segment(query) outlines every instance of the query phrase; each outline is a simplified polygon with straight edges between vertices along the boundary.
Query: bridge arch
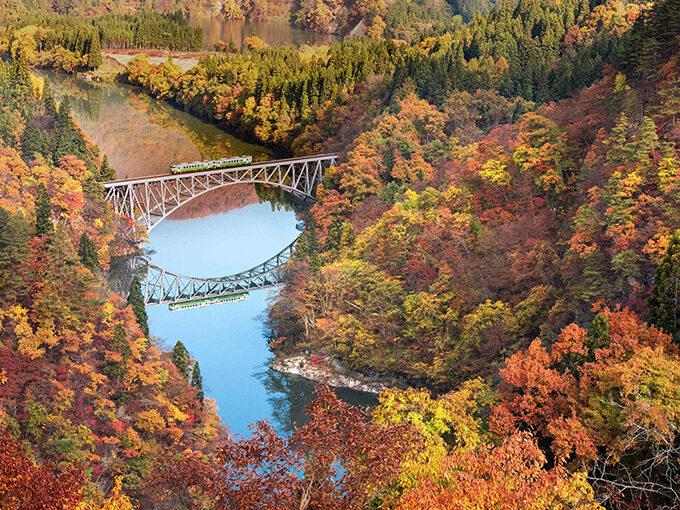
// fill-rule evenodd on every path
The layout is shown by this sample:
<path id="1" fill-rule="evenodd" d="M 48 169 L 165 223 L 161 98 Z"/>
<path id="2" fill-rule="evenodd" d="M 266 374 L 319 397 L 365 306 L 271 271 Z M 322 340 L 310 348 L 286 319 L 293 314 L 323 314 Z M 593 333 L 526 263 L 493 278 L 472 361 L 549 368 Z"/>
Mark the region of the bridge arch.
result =
<path id="1" fill-rule="evenodd" d="M 315 188 L 320 182 L 326 169 L 337 164 L 338 154 L 325 154 L 314 156 L 271 161 L 243 166 L 180 174 L 165 174 L 141 178 L 110 181 L 102 184 L 107 189 L 106 200 L 110 202 L 117 213 L 130 218 L 150 231 L 172 213 L 195 198 L 213 190 L 239 183 L 251 184 L 260 183 L 279 187 L 299 197 L 313 200 Z"/>

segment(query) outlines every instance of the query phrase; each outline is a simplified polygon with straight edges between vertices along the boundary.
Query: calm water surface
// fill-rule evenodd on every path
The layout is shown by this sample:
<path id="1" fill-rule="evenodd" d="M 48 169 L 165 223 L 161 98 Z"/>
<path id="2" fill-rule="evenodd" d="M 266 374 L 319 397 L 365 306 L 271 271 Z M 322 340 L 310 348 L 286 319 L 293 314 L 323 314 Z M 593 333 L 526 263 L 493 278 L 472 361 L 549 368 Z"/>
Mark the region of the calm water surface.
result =
<path id="1" fill-rule="evenodd" d="M 108 158 L 119 178 L 144 176 L 167 172 L 171 163 L 189 161 L 204 158 L 214 158 L 230 155 L 250 154 L 257 160 L 266 160 L 274 157 L 272 151 L 260 146 L 245 142 L 216 127 L 176 108 L 167 102 L 157 101 L 135 88 L 120 84 L 94 84 L 71 75 L 40 71 L 48 76 L 54 93 L 58 100 L 66 94 L 71 97 L 73 115 L 81 127 Z"/>
<path id="2" fill-rule="evenodd" d="M 290 432 L 294 423 L 299 423 L 304 415 L 304 406 L 312 400 L 314 384 L 303 379 L 276 373 L 267 367 L 271 357 L 263 333 L 263 318 L 269 297 L 276 291 L 256 291 L 245 301 L 171 313 L 165 306 L 148 307 L 151 333 L 164 340 L 169 347 L 181 339 L 201 366 L 206 396 L 216 400 L 222 419 L 233 432 L 246 435 L 250 423 L 264 419 L 271 420 L 280 432 Z M 265 148 L 246 143 L 165 103 L 155 101 L 127 86 L 92 84 L 69 76 L 49 74 L 53 89 L 58 98 L 70 94 L 73 105 L 72 113 L 88 136 L 107 154 L 119 177 L 150 175 L 165 172 L 171 163 L 209 157 L 250 154 L 257 159 L 270 159 L 276 156 Z M 155 251 L 153 260 L 167 269 L 192 276 L 221 276 L 244 270 L 256 265 L 278 252 L 297 236 L 295 212 L 276 209 L 269 203 L 260 203 L 251 186 L 234 186 L 206 194 L 192 201 L 150 232 L 150 248 Z M 338 393 L 354 404 L 369 405 L 375 403 L 375 397 L 366 394 L 345 390 Z"/>
<path id="3" fill-rule="evenodd" d="M 254 33 L 268 44 L 273 46 L 290 45 L 298 47 L 304 44 L 313 45 L 328 45 L 341 40 L 341 36 L 307 31 L 295 27 L 284 21 L 268 21 L 254 22 L 239 20 L 226 20 L 221 16 L 212 16 L 208 17 L 193 18 L 189 20 L 191 26 L 203 28 L 204 49 L 212 50 L 216 42 L 221 41 L 226 42 L 233 41 L 237 48 L 241 48 L 245 39 Z"/>

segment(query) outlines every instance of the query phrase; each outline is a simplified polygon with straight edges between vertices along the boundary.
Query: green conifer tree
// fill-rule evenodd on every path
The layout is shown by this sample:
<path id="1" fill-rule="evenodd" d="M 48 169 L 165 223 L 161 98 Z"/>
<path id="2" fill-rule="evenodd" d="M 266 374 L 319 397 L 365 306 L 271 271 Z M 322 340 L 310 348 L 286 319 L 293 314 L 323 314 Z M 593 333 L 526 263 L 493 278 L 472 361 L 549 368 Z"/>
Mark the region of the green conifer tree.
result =
<path id="1" fill-rule="evenodd" d="M 104 154 L 102 161 L 99 172 L 99 176 L 98 180 L 103 182 L 104 181 L 110 181 L 115 179 L 115 172 L 111 166 L 109 165 L 107 156 Z"/>
<path id="2" fill-rule="evenodd" d="M 337 216 L 334 216 L 329 227 L 327 239 L 324 248 L 327 250 L 336 250 L 340 249 L 341 245 L 343 228 L 343 223 L 342 219 Z"/>
<path id="3" fill-rule="evenodd" d="M 52 118 L 56 117 L 57 113 L 57 108 L 56 103 L 51 91 L 51 87 L 50 82 L 48 77 L 44 77 L 44 83 L 41 98 L 46 114 Z"/>
<path id="4" fill-rule="evenodd" d="M 611 134 L 606 142 L 608 147 L 607 158 L 607 162 L 610 166 L 615 167 L 624 164 L 629 156 L 628 143 L 628 132 L 630 128 L 630 123 L 628 118 L 625 113 L 622 113 L 617 121 L 616 125 L 612 129 Z"/>
<path id="5" fill-rule="evenodd" d="M 42 153 L 43 149 L 43 142 L 42 135 L 32 115 L 27 115 L 26 122 L 22 138 L 22 158 L 26 161 L 33 160 L 35 157 L 35 153 Z"/>
<path id="6" fill-rule="evenodd" d="M 75 155 L 87 163 L 90 159 L 87 149 L 87 145 L 81 131 L 75 125 L 70 113 L 71 103 L 69 96 L 65 96 L 61 103 L 55 120 L 53 132 L 52 157 L 55 163 L 62 157 L 68 155 Z"/>
<path id="7" fill-rule="evenodd" d="M 586 335 L 588 339 L 586 343 L 590 352 L 592 360 L 594 360 L 594 351 L 601 348 L 609 343 L 610 334 L 608 322 L 606 317 L 600 313 L 598 313 L 593 320 Z"/>
<path id="8" fill-rule="evenodd" d="M 132 351 L 127 334 L 122 323 L 118 322 L 115 326 L 111 346 L 111 350 L 120 354 L 124 362 L 128 360 L 132 356 Z"/>
<path id="9" fill-rule="evenodd" d="M 189 352 L 181 341 L 177 341 L 177 342 L 171 351 L 171 359 L 179 371 L 182 376 L 187 380 L 189 376 L 189 361 L 190 359 Z"/>
<path id="10" fill-rule="evenodd" d="M 49 238 L 53 231 L 53 226 L 51 218 L 51 204 L 50 199 L 44 184 L 40 182 L 35 199 L 35 208 L 36 222 L 35 226 L 36 236 L 45 236 Z"/>
<path id="11" fill-rule="evenodd" d="M 84 231 L 80 237 L 79 244 L 78 255 L 81 262 L 84 266 L 94 273 L 99 270 L 98 252 L 95 244 Z"/>
<path id="12" fill-rule="evenodd" d="M 636 134 L 636 142 L 632 150 L 632 159 L 650 166 L 650 161 L 658 147 L 658 137 L 655 124 L 653 120 L 650 116 L 645 116 L 640 125 Z"/>
<path id="13" fill-rule="evenodd" d="M 200 363 L 196 362 L 193 367 L 191 379 L 191 385 L 197 389 L 197 397 L 202 405 L 204 400 L 204 394 L 202 380 L 202 376 L 200 370 L 199 364 Z"/>
<path id="14" fill-rule="evenodd" d="M 353 227 L 350 221 L 346 221 L 343 226 L 341 241 L 341 245 L 344 246 L 349 247 L 353 246 L 356 238 L 356 235 Z"/>
<path id="15" fill-rule="evenodd" d="M 680 326 L 680 230 L 677 230 L 671 237 L 665 257 L 657 268 L 653 287 L 648 301 L 649 319 L 650 323 L 660 328 L 677 339 Z"/>
<path id="16" fill-rule="evenodd" d="M 321 260 L 319 254 L 319 244 L 315 224 L 313 218 L 310 217 L 304 231 L 296 245 L 294 254 L 294 258 L 298 260 L 307 260 L 311 269 L 314 270 L 318 268 L 321 264 Z"/>
<path id="17" fill-rule="evenodd" d="M 90 41 L 90 45 L 88 55 L 88 60 L 87 64 L 90 69 L 97 69 L 102 65 L 103 61 L 102 53 L 101 48 L 99 31 L 96 29 Z"/>
<path id="18" fill-rule="evenodd" d="M 106 375 L 116 378 L 117 383 L 120 377 L 126 375 L 128 368 L 127 363 L 132 354 L 132 350 L 130 344 L 127 334 L 122 323 L 118 321 L 114 328 L 112 339 L 109 345 L 109 350 L 120 355 L 122 361 L 116 361 L 109 359 L 105 360 L 102 366 L 102 370 Z"/>
<path id="19" fill-rule="evenodd" d="M 0 290 L 5 299 L 11 301 L 20 296 L 27 294 L 25 276 L 16 270 L 18 264 L 25 263 L 29 256 L 30 237 L 32 233 L 32 227 L 21 213 L 10 214 L 4 209 L 0 207 Z"/>
<path id="20" fill-rule="evenodd" d="M 127 302 L 132 308 L 134 312 L 141 330 L 148 339 L 149 334 L 148 317 L 145 306 L 142 292 L 140 279 L 135 275 L 132 280 L 127 300 Z"/>
<path id="21" fill-rule="evenodd" d="M 20 53 L 13 63 L 11 70 L 11 77 L 16 95 L 20 97 L 29 96 L 33 94 L 33 87 L 31 79 L 31 74 L 29 64 L 27 59 L 22 52 Z"/>

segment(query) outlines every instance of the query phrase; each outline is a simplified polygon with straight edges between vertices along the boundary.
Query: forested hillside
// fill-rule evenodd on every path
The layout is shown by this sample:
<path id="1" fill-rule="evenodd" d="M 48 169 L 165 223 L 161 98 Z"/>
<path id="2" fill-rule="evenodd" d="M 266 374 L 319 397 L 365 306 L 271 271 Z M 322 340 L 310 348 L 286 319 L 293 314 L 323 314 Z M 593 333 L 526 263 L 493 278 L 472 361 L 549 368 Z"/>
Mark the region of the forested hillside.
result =
<path id="1" fill-rule="evenodd" d="M 200 29 L 189 27 L 181 12 L 166 14 L 148 12 L 132 15 L 119 15 L 113 14 L 90 18 L 50 14 L 37 11 L 6 11 L 2 13 L 4 27 L 0 33 L 0 51 L 13 59 L 24 58 L 30 64 L 70 72 L 82 69 L 96 69 L 103 64 L 102 49 L 114 48 L 121 49 L 147 49 L 200 50 L 202 46 L 202 34 Z"/>
<path id="2" fill-rule="evenodd" d="M 250 438 L 223 437 L 211 402 L 203 397 L 197 366 L 180 342 L 167 354 L 149 333 L 138 282 L 134 282 L 127 303 L 112 294 L 102 279 L 111 257 L 125 251 L 97 181 L 113 175 L 104 158 L 80 132 L 69 114 L 68 99 L 56 106 L 46 83 L 29 74 L 30 50 L 42 51 L 33 39 L 0 68 L 1 136 L 0 255 L 0 500 L 16 509 L 26 500 L 37 508 L 83 508 L 348 509 L 668 509 L 680 507 L 680 393 L 680 229 L 680 2 L 556 1 L 519 0 L 464 21 L 454 16 L 476 3 L 442 4 L 414 1 L 333 3 L 322 1 L 295 4 L 309 20 L 322 13 L 327 26 L 367 18 L 370 36 L 332 45 L 325 55 L 255 44 L 242 52 L 207 56 L 186 72 L 170 61 L 153 66 L 145 55 L 131 60 L 120 79 L 259 142 L 298 154 L 339 150 L 340 164 L 326 171 L 291 263 L 285 267 L 285 286 L 271 303 L 267 319 L 269 346 L 278 356 L 311 353 L 337 358 L 358 372 L 399 379 L 409 389 L 384 389 L 372 411 L 353 408 L 322 386 L 305 422 L 284 438 L 267 422 L 254 423 Z M 224 5 L 243 10 L 261 4 L 232 1 Z"/>
<path id="3" fill-rule="evenodd" d="M 287 0 L 280 1 L 270 0 L 180 0 L 176 1 L 162 0 L 152 0 L 148 2 L 135 2 L 123 0 L 69 0 L 15 0 L 6 6 L 14 12 L 49 12 L 79 16 L 93 16 L 111 14 L 127 15 L 152 11 L 172 13 L 179 9 L 184 13 L 192 16 L 221 15 L 232 20 L 267 21 L 289 22 L 301 28 L 319 32 L 350 33 L 361 21 L 369 34 L 375 36 L 383 35 L 383 31 L 392 36 L 407 38 L 417 35 L 420 30 L 438 23 L 447 23 L 456 19 L 468 22 L 478 13 L 484 13 L 500 5 L 501 0 Z"/>
<path id="4" fill-rule="evenodd" d="M 126 244 L 116 237 L 117 228 L 97 180 L 111 178 L 111 170 L 97 148 L 89 144 L 70 116 L 68 98 L 57 106 L 45 81 L 34 78 L 24 60 L 0 64 L 0 104 L 2 108 L 0 222 L 0 413 L 1 433 L 0 499 L 2 508 L 74 508 L 87 496 L 89 503 L 81 508 L 129 508 L 128 495 L 145 500 L 146 486 L 160 453 L 172 445 L 209 453 L 221 435 L 221 426 L 211 402 L 202 400 L 202 389 L 189 384 L 192 367 L 198 366 L 186 354 L 172 357 L 149 333 L 139 285 L 133 287 L 127 302 L 111 292 L 103 278 L 112 256 L 122 255 Z M 102 502 L 107 493 L 111 500 Z"/>
<path id="5" fill-rule="evenodd" d="M 647 317 L 646 301 L 673 230 L 678 227 L 674 188 L 679 161 L 676 150 L 677 41 L 662 37 L 679 26 L 671 1 L 639 21 L 624 39 L 601 81 L 576 93 L 573 98 L 545 104 L 523 115 L 521 109 L 530 109 L 522 98 L 511 101 L 489 91 L 454 91 L 437 107 L 417 85 L 402 86 L 393 97 L 391 106 L 351 143 L 346 162 L 326 176 L 310 218 L 306 239 L 298 253 L 301 263 L 289 272 L 294 285 L 286 287 L 269 315 L 276 347 L 287 350 L 305 347 L 339 355 L 360 370 L 393 373 L 446 388 L 474 374 L 493 376 L 506 355 L 527 346 L 537 335 L 550 342 L 567 323 L 592 320 L 594 306 L 619 304 Z M 630 6 L 611 4 L 597 12 L 633 12 Z M 302 137 L 308 147 L 316 136 L 311 127 Z M 649 41 L 653 41 L 653 62 L 650 70 Z"/>
<path id="6" fill-rule="evenodd" d="M 636 3 L 610 2 L 590 10 L 585 3 L 574 1 L 556 3 L 520 2 L 515 9 L 513 2 L 506 2 L 500 10 L 478 17 L 469 25 L 442 26 L 411 44 L 389 39 L 362 39 L 346 41 L 331 48 L 326 58 L 313 57 L 305 58 L 292 49 L 264 47 L 245 54 L 205 57 L 193 68 L 184 73 L 172 63 L 152 65 L 142 56 L 131 62 L 123 76 L 130 83 L 140 85 L 157 98 L 171 98 L 192 113 L 213 119 L 260 142 L 287 148 L 307 125 L 311 130 L 324 129 L 317 139 L 338 138 L 330 131 L 343 124 L 344 117 L 356 113 L 355 106 L 375 117 L 389 100 L 394 104 L 411 92 L 458 119 L 450 121 L 466 125 L 462 110 L 472 108 L 470 94 L 477 95 L 478 108 L 486 110 L 480 127 L 487 130 L 500 123 L 515 120 L 539 103 L 562 98 L 602 77 L 606 61 L 611 61 L 619 48 L 621 35 L 639 14 L 641 7 Z M 314 131 L 299 138 L 295 146 L 297 151 L 315 147 Z M 357 134 L 366 126 L 356 117 L 346 121 Z"/>
<path id="7" fill-rule="evenodd" d="M 227 19 L 261 21 L 276 19 L 287 20 L 304 29 L 320 32 L 329 32 L 347 34 L 359 28 L 368 35 L 375 37 L 386 35 L 402 39 L 410 39 L 418 35 L 422 30 L 437 24 L 467 21 L 471 20 L 476 14 L 483 14 L 500 5 L 502 0 L 315 0 L 302 0 L 278 2 L 271 0 L 226 0 L 222 6 L 221 11 Z"/>

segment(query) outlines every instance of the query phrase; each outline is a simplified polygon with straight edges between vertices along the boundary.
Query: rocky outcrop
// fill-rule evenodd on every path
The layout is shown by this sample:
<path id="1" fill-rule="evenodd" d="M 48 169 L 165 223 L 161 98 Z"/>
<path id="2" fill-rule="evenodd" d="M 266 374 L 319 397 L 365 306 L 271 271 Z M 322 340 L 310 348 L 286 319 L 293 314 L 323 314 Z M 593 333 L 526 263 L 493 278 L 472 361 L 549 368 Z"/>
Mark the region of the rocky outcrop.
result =
<path id="1" fill-rule="evenodd" d="M 299 355 L 285 358 L 277 358 L 270 363 L 271 368 L 279 372 L 298 375 L 305 378 L 339 388 L 346 388 L 358 391 L 377 394 L 382 390 L 391 386 L 381 381 L 352 372 L 336 359 L 318 355 Z"/>

